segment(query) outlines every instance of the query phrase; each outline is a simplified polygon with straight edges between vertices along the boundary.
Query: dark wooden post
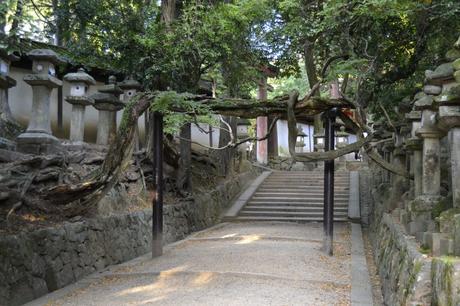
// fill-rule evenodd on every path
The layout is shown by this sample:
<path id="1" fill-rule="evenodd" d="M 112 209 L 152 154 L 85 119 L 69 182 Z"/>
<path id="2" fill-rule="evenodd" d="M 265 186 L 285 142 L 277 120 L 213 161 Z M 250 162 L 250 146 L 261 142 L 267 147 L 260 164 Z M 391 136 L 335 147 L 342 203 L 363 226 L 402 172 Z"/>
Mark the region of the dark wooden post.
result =
<path id="1" fill-rule="evenodd" d="M 152 257 L 157 257 L 162 255 L 163 229 L 163 188 L 164 190 L 163 181 L 163 115 L 156 111 L 153 116 L 153 124 L 154 128 L 153 135 L 153 157 L 154 179 L 154 186 L 153 190 L 154 194 L 152 202 L 152 209 L 153 213 L 152 218 Z"/>
<path id="2" fill-rule="evenodd" d="M 333 236 L 334 214 L 334 165 L 334 160 L 326 160 L 324 163 L 324 212 L 323 217 L 324 233 L 323 248 L 326 253 L 331 256 L 333 255 Z M 326 113 L 324 120 L 325 126 L 325 151 L 334 150 L 335 144 L 334 128 L 336 117 L 336 110 L 334 109 Z"/>

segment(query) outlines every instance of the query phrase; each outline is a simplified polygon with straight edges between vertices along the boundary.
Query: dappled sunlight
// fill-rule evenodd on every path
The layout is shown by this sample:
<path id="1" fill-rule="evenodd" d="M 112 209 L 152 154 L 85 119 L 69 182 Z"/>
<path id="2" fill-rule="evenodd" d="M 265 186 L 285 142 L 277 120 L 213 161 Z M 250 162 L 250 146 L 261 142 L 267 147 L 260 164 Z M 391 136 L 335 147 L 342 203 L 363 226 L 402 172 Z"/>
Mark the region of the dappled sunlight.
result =
<path id="1" fill-rule="evenodd" d="M 152 284 L 145 285 L 127 289 L 120 292 L 117 296 L 123 296 L 131 294 L 135 294 L 155 290 L 167 290 L 162 293 L 168 293 L 177 290 L 167 282 L 174 277 L 178 273 L 183 271 L 187 269 L 187 266 L 180 266 L 175 268 L 167 270 L 160 272 L 158 276 L 154 280 Z"/>
<path id="2" fill-rule="evenodd" d="M 152 303 L 159 302 L 165 299 L 166 299 L 167 296 L 166 295 L 162 295 L 151 299 L 149 299 L 142 301 L 138 301 L 134 303 L 127 305 L 148 305 Z"/>
<path id="3" fill-rule="evenodd" d="M 210 272 L 200 272 L 197 277 L 194 278 L 192 282 L 194 286 L 195 285 L 198 286 L 202 286 L 208 284 L 214 278 L 215 274 L 216 273 Z"/>
<path id="4" fill-rule="evenodd" d="M 253 242 L 257 241 L 261 239 L 261 236 L 259 235 L 244 235 L 241 240 L 235 243 L 236 244 L 249 244 Z"/>
<path id="5" fill-rule="evenodd" d="M 225 239 L 226 238 L 230 238 L 234 237 L 238 235 L 237 233 L 232 233 L 234 234 L 230 234 L 222 236 L 221 238 Z"/>

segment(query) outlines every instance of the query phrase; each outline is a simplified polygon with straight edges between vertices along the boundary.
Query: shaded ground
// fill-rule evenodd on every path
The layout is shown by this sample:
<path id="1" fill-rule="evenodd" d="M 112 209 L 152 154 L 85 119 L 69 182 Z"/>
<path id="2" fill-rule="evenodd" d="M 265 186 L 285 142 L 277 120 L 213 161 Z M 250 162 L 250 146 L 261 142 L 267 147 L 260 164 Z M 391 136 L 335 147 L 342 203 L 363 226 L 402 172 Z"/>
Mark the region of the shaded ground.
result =
<path id="1" fill-rule="evenodd" d="M 324 256 L 321 250 L 322 225 L 318 223 L 301 224 L 285 223 L 224 223 L 206 231 L 198 233 L 185 240 L 166 247 L 163 257 L 152 259 L 147 255 L 125 264 L 113 267 L 107 271 L 83 280 L 74 285 L 67 287 L 33 302 L 27 305 L 235 305 L 350 305 L 351 259 L 350 229 L 348 224 L 336 224 L 335 257 Z"/>

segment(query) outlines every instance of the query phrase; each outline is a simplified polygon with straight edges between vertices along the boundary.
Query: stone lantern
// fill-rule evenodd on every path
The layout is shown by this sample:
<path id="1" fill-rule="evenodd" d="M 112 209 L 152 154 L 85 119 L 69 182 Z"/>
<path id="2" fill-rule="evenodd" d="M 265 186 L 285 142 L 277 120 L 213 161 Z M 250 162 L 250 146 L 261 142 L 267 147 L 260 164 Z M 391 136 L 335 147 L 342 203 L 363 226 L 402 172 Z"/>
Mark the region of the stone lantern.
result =
<path id="1" fill-rule="evenodd" d="M 142 89 L 142 85 L 131 77 L 128 77 L 117 85 L 123 90 L 123 95 L 122 100 L 125 104 L 126 103 L 130 100 L 129 99 L 136 95 L 136 93 Z"/>
<path id="2" fill-rule="evenodd" d="M 249 137 L 249 126 L 251 126 L 251 124 L 249 120 L 247 119 L 239 118 L 237 124 L 237 136 L 239 140 L 241 140 Z"/>
<path id="3" fill-rule="evenodd" d="M 115 139 L 116 133 L 116 115 L 118 111 L 124 108 L 125 104 L 119 99 L 119 95 L 123 93 L 123 90 L 116 85 L 116 76 L 110 76 L 107 84 L 97 93 L 92 95 L 91 97 L 94 101 L 94 106 L 99 112 L 99 120 L 97 130 L 97 144 L 102 145 L 107 145 Z"/>
<path id="4" fill-rule="evenodd" d="M 350 134 L 345 131 L 345 126 L 341 126 L 339 132 L 338 131 L 336 135 L 337 137 L 337 148 L 341 148 L 345 147 L 348 143 L 348 139 L 349 135 Z"/>
<path id="5" fill-rule="evenodd" d="M 319 152 L 324 152 L 325 148 L 325 136 L 324 132 L 322 132 L 320 133 L 314 134 L 315 144 L 315 149 Z"/>
<path id="6" fill-rule="evenodd" d="M 237 137 L 239 141 L 240 141 L 249 137 L 249 126 L 251 126 L 251 124 L 250 120 L 242 118 L 239 118 L 237 122 Z M 241 152 L 245 159 L 249 159 L 249 153 L 251 146 L 251 142 L 247 142 L 243 144 L 239 146 L 238 145 L 238 150 Z"/>
<path id="7" fill-rule="evenodd" d="M 0 111 L 3 117 L 2 119 L 11 122 L 15 122 L 10 109 L 8 98 L 8 92 L 9 88 L 16 86 L 16 80 L 12 79 L 9 75 L 10 67 L 11 62 L 19 59 L 12 54 L 9 55 L 4 51 L 0 49 Z M 15 144 L 6 138 L 0 137 L 0 148 L 14 149 Z M 11 136 L 14 137 L 14 134 L 20 132 L 14 129 Z"/>
<path id="8" fill-rule="evenodd" d="M 339 149 L 344 147 L 348 145 L 348 141 L 349 133 L 347 133 L 345 129 L 346 129 L 345 126 L 340 126 L 340 130 L 336 133 L 337 143 L 336 147 Z M 339 161 L 344 161 L 346 160 L 346 156 L 344 155 L 343 155 L 339 157 Z"/>
<path id="9" fill-rule="evenodd" d="M 438 126 L 444 131 L 449 133 L 448 138 L 450 150 L 452 185 L 453 204 L 455 208 L 460 208 L 460 82 L 456 82 L 443 86 L 442 94 L 435 98 L 435 100 L 439 107 L 438 121 Z M 460 64 L 459 66 L 457 71 L 460 71 Z"/>
<path id="10" fill-rule="evenodd" d="M 65 98 L 68 103 L 72 104 L 72 110 L 70 128 L 70 140 L 76 142 L 83 142 L 84 138 L 85 116 L 85 107 L 93 104 L 93 100 L 88 97 L 89 86 L 96 83 L 94 79 L 84 71 L 81 67 L 76 73 L 70 73 L 64 76 L 64 80 L 70 83 L 70 95 Z"/>
<path id="11" fill-rule="evenodd" d="M 296 152 L 301 153 L 302 153 L 305 146 L 305 137 L 309 136 L 308 135 L 304 133 L 302 127 L 299 126 L 297 129 L 297 134 L 296 143 L 295 148 L 296 146 Z"/>
<path id="12" fill-rule="evenodd" d="M 33 60 L 32 69 L 32 73 L 25 76 L 23 80 L 33 88 L 33 98 L 31 115 L 26 132 L 18 136 L 17 141 L 18 150 L 22 152 L 36 154 L 48 154 L 53 152 L 59 148 L 60 144 L 58 139 L 52 135 L 51 129 L 50 112 L 50 106 L 51 94 L 53 89 L 62 86 L 62 81 L 56 78 L 56 66 L 63 62 L 54 51 L 46 49 L 37 49 L 30 51 L 27 55 Z"/>
<path id="13" fill-rule="evenodd" d="M 123 90 L 122 101 L 126 104 L 132 97 L 136 95 L 136 93 L 142 89 L 142 85 L 131 77 L 128 77 L 117 85 Z M 136 123 L 135 136 L 135 142 L 134 146 L 136 151 L 138 151 L 140 146 L 139 141 L 139 128 L 137 124 Z"/>
<path id="14" fill-rule="evenodd" d="M 411 153 L 410 169 L 414 177 L 414 196 L 417 197 L 422 194 L 422 181 L 423 169 L 422 165 L 423 161 L 422 156 L 423 140 L 416 135 L 416 131 L 421 127 L 421 111 L 416 111 L 414 110 L 409 113 L 405 115 L 407 121 L 409 121 L 411 125 L 410 137 L 405 140 L 405 149 Z"/>
<path id="15" fill-rule="evenodd" d="M 432 96 L 425 96 L 415 102 L 414 106 L 415 110 L 419 110 L 422 112 L 421 121 L 421 127 L 416 130 L 416 136 L 423 138 L 423 158 L 422 195 L 426 200 L 436 199 L 440 197 L 440 186 L 441 181 L 440 174 L 440 140 L 444 133 L 437 127 L 436 116 L 437 107 Z"/>

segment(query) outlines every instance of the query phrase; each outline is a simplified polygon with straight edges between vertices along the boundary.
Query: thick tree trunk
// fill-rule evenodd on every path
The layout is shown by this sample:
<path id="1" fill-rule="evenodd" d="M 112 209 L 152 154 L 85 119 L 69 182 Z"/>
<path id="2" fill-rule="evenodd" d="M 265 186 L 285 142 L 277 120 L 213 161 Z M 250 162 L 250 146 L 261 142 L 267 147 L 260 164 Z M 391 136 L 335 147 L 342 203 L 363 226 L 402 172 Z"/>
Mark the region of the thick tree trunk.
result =
<path id="1" fill-rule="evenodd" d="M 161 3 L 161 20 L 165 25 L 168 29 L 174 19 L 176 14 L 176 0 L 162 0 Z"/>
<path id="2" fill-rule="evenodd" d="M 319 81 L 318 74 L 314 58 L 314 43 L 313 39 L 307 39 L 304 45 L 304 55 L 305 67 L 309 84 L 310 89 Z M 314 134 L 318 134 L 322 132 L 323 128 L 320 114 L 314 116 Z M 315 96 L 319 96 L 319 90 L 315 92 Z"/>
<path id="3" fill-rule="evenodd" d="M 23 0 L 18 0 L 17 3 L 13 21 L 11 28 L 10 33 L 16 34 L 18 32 L 20 24 L 20 21 L 23 14 L 23 8 L 24 4 Z"/>
<path id="4" fill-rule="evenodd" d="M 268 142 L 268 155 L 269 159 L 274 157 L 278 156 L 278 135 L 276 123 L 269 137 Z M 275 119 L 276 120 L 273 116 L 270 116 L 268 122 L 268 126 L 272 126 L 271 125 Z"/>
<path id="5" fill-rule="evenodd" d="M 180 155 L 177 179 L 177 183 L 176 185 L 179 191 L 185 191 L 187 192 L 191 190 L 191 141 L 190 143 L 191 137 L 191 123 L 183 125 L 180 131 Z"/>
<path id="6" fill-rule="evenodd" d="M 235 149 L 236 148 L 230 147 L 225 149 L 218 152 L 218 156 L 219 160 L 218 164 L 219 170 L 220 175 L 225 176 L 233 172 L 233 160 Z M 219 147 L 224 147 L 230 142 L 232 137 L 228 131 L 228 126 L 222 122 L 221 127 L 219 141 Z M 236 139 L 237 118 L 235 117 L 224 116 L 223 119 L 231 128 L 231 132 L 233 135 L 233 139 Z"/>

